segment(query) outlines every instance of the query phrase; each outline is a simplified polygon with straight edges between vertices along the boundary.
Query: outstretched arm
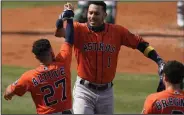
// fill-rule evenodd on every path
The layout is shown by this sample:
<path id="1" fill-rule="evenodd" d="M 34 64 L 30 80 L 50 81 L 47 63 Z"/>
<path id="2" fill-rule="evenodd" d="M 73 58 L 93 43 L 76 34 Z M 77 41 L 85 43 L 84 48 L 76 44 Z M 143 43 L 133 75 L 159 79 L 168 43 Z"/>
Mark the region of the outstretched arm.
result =
<path id="1" fill-rule="evenodd" d="M 138 43 L 137 49 L 144 54 L 144 55 L 152 60 L 158 64 L 156 65 L 161 65 L 159 64 L 163 63 L 163 59 L 161 58 L 153 47 L 148 44 L 150 43 L 143 41 L 142 41 Z"/>
<path id="2" fill-rule="evenodd" d="M 148 44 L 149 43 L 142 41 L 144 42 L 140 42 L 137 47 L 137 49 L 141 52 L 147 57 L 151 59 L 157 63 L 158 67 L 158 74 L 160 78 L 159 84 L 157 88 L 157 92 L 163 91 L 165 88 L 165 86 L 162 79 L 163 79 L 162 75 L 163 71 L 163 68 L 165 64 L 163 60 L 158 54 L 154 48 Z"/>
<path id="3" fill-rule="evenodd" d="M 62 17 L 61 19 L 63 20 L 67 20 L 67 23 L 65 33 L 65 42 L 61 47 L 60 53 L 59 53 L 56 58 L 58 61 L 58 59 L 60 60 L 64 60 L 70 57 L 71 57 L 72 52 L 72 48 L 74 40 L 74 29 L 73 22 L 73 18 L 71 18 L 71 15 L 66 15 L 69 13 L 73 14 L 72 16 L 74 15 L 72 10 L 65 10 L 64 12 L 63 10 Z M 59 25 L 57 26 L 63 26 L 61 25 L 57 24 Z"/>
<path id="4" fill-rule="evenodd" d="M 65 34 L 64 21 L 68 19 L 73 19 L 74 17 L 74 11 L 73 13 L 74 9 L 74 8 L 72 4 L 70 3 L 68 3 L 64 5 L 64 10 L 60 15 L 58 20 L 57 18 L 56 25 L 55 36 L 58 37 L 65 37 Z"/>
<path id="5" fill-rule="evenodd" d="M 25 94 L 26 92 L 30 90 L 31 86 L 28 80 L 29 77 L 27 73 L 24 73 L 18 80 L 11 84 L 7 87 L 4 93 L 4 96 L 5 100 L 11 100 L 13 96 L 18 95 L 16 96 L 21 96 Z"/>
<path id="6" fill-rule="evenodd" d="M 124 45 L 128 47 L 130 47 L 134 49 L 138 49 L 141 52 L 147 57 L 151 59 L 157 63 L 159 65 L 163 62 L 162 58 L 159 56 L 152 46 L 148 45 L 150 44 L 144 40 L 141 36 L 137 35 L 134 34 L 129 31 L 125 28 L 121 27 L 118 28 L 121 30 L 122 38 L 122 45 Z"/>
<path id="7" fill-rule="evenodd" d="M 163 68 L 165 64 L 164 63 L 163 59 L 161 58 L 153 47 L 149 45 L 149 43 L 142 39 L 143 38 L 137 35 L 133 34 L 126 29 L 122 27 L 119 27 L 122 33 L 122 45 L 126 45 L 125 46 L 133 48 L 133 49 L 137 49 L 144 54 L 144 55 L 152 60 L 157 63 L 158 67 L 158 73 L 160 78 L 160 82 L 158 88 L 157 87 L 157 92 L 159 92 L 165 89 L 165 85 L 163 84 L 162 77 Z"/>

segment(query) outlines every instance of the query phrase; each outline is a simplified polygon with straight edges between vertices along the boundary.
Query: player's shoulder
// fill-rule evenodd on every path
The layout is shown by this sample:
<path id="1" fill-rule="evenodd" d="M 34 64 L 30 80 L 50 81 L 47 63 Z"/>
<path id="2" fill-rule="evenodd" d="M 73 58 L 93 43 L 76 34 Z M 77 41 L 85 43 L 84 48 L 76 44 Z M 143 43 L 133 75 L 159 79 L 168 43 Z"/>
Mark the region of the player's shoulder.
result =
<path id="1" fill-rule="evenodd" d="M 73 25 L 78 25 L 80 23 L 76 21 L 72 22 L 75 24 Z"/>
<path id="2" fill-rule="evenodd" d="M 129 30 L 125 27 L 121 25 L 115 24 L 111 24 L 107 23 L 109 24 L 106 23 L 106 25 L 108 25 L 109 28 L 115 30 L 117 33 L 117 31 L 121 31 L 122 33 L 122 31 L 126 31 Z"/>
<path id="3" fill-rule="evenodd" d="M 88 30 L 87 23 L 80 23 L 76 21 L 74 21 L 74 26 L 75 30 L 79 31 L 83 30 L 82 31 L 86 30 L 87 31 Z"/>
<path id="4" fill-rule="evenodd" d="M 82 23 L 75 21 L 74 22 L 74 26 L 86 26 L 86 23 Z"/>
<path id="5" fill-rule="evenodd" d="M 30 69 L 32 70 L 29 70 L 23 73 L 24 76 L 30 77 L 36 73 L 35 69 Z"/>
<path id="6" fill-rule="evenodd" d="M 166 95 L 167 95 L 165 91 L 163 91 L 159 92 L 153 93 L 147 96 L 147 99 L 150 100 L 154 101 L 159 100 L 166 97 Z"/>
<path id="7" fill-rule="evenodd" d="M 151 93 L 153 94 L 149 94 L 146 98 L 149 100 L 156 100 L 156 99 L 158 95 L 158 93 Z"/>
<path id="8" fill-rule="evenodd" d="M 35 73 L 35 72 L 32 68 L 32 70 L 25 71 L 21 76 L 21 80 L 30 81 L 34 75 Z"/>

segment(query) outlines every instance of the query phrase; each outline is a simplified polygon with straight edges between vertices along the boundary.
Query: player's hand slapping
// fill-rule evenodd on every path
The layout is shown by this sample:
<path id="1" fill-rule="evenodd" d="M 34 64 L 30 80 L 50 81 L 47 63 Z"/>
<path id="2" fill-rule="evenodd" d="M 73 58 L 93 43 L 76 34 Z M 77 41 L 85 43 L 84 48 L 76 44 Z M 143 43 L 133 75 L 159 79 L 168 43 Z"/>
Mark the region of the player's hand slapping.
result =
<path id="1" fill-rule="evenodd" d="M 73 19 L 74 17 L 74 8 L 72 4 L 70 3 L 68 3 L 64 5 L 64 10 L 61 14 L 59 18 L 60 18 L 64 21 L 68 19 Z"/>

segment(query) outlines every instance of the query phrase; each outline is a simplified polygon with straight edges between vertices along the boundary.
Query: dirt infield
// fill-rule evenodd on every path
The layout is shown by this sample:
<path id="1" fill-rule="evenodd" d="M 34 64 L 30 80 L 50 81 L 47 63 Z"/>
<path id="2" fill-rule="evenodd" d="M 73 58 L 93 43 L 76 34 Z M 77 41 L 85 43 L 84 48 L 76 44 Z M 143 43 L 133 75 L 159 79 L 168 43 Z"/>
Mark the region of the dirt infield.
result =
<path id="1" fill-rule="evenodd" d="M 31 48 L 33 41 L 42 37 L 48 38 L 53 46 L 55 52 L 58 52 L 63 39 L 61 39 L 54 37 L 55 22 L 59 15 L 62 10 L 62 6 L 60 7 L 55 7 L 30 8 L 6 9 L 2 9 L 2 64 L 11 65 L 21 66 L 26 67 L 35 67 L 39 64 L 31 52 Z M 178 29 L 176 23 L 176 2 L 119 2 L 117 9 L 117 14 L 116 23 L 122 25 L 127 28 L 134 33 L 138 33 L 142 36 L 156 49 L 163 59 L 168 60 L 174 59 L 179 61 L 184 62 L 184 31 Z M 154 62 L 143 56 L 139 51 L 126 48 L 127 47 L 122 47 L 119 56 L 119 61 L 117 71 L 120 72 L 145 73 L 153 73 L 157 72 L 157 66 Z M 73 56 L 72 67 L 74 70 L 76 67 L 76 61 Z"/>

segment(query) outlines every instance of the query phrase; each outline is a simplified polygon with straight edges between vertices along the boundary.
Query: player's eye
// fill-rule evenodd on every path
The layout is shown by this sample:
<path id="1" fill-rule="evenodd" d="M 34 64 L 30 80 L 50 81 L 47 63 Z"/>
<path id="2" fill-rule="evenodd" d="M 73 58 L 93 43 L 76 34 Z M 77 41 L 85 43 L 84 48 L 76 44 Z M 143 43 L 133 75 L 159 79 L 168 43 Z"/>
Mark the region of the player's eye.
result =
<path id="1" fill-rule="evenodd" d="M 99 15 L 101 13 L 97 12 L 89 11 L 88 13 L 91 15 Z"/>
<path id="2" fill-rule="evenodd" d="M 98 12 L 93 13 L 96 15 L 100 15 L 100 13 Z"/>
<path id="3" fill-rule="evenodd" d="M 89 11 L 88 13 L 91 15 L 94 13 Z"/>

